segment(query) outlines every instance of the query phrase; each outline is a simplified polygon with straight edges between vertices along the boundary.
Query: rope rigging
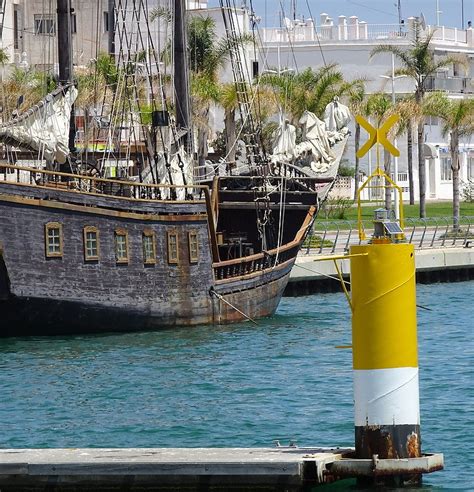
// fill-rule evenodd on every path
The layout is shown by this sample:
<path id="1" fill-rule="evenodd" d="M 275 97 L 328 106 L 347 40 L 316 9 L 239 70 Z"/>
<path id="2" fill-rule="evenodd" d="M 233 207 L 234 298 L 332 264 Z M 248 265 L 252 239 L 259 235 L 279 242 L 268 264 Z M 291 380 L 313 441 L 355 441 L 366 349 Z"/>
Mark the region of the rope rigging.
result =
<path id="1" fill-rule="evenodd" d="M 162 16 L 158 15 L 151 19 L 148 0 L 115 0 L 114 6 L 115 26 L 115 35 L 118 48 L 115 58 L 116 75 L 114 83 L 107 83 L 100 117 L 108 121 L 107 152 L 104 159 L 129 162 L 134 158 L 141 179 L 156 183 L 183 184 L 186 196 L 190 196 L 186 187 L 191 181 L 188 175 L 189 171 L 180 150 L 180 137 L 175 126 L 173 116 L 169 120 L 170 104 L 165 85 L 169 82 L 166 65 L 159 59 L 159 47 L 163 45 L 162 37 L 168 35 L 170 19 L 164 19 L 165 29 L 162 29 Z M 175 189 L 169 189 L 171 198 L 175 198 Z M 155 38 L 152 27 L 158 25 Z M 107 108 L 106 100 L 111 102 L 110 109 Z M 176 180 L 179 173 L 181 178 Z"/>
<path id="2" fill-rule="evenodd" d="M 247 154 L 247 159 L 250 167 L 261 165 L 266 162 L 266 157 L 261 137 L 261 125 L 255 122 L 253 114 L 253 98 L 249 93 L 253 92 L 248 82 L 252 79 L 248 64 L 243 62 L 241 52 L 243 35 L 240 26 L 236 21 L 234 13 L 238 10 L 234 0 L 220 0 L 220 5 L 229 49 L 229 53 L 236 91 L 237 99 L 241 120 L 242 132 L 241 134 L 246 144 Z M 253 35 L 254 41 L 255 47 L 255 35 Z"/>

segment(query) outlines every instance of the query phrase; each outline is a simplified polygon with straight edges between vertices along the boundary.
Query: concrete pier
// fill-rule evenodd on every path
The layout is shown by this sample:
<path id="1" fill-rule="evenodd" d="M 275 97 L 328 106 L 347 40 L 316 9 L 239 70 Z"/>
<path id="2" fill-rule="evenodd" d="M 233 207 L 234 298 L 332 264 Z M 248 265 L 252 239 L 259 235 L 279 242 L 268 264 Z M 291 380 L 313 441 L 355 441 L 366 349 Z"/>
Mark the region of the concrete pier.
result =
<path id="1" fill-rule="evenodd" d="M 261 490 L 299 490 L 307 486 L 324 482 L 326 465 L 342 458 L 353 450 L 337 449 L 276 447 L 246 449 L 233 448 L 115 449 L 13 449 L 0 451 L 0 487 L 2 491 L 44 490 L 45 486 L 55 486 L 54 490 L 102 490 L 205 490 L 209 489 L 232 490 L 250 489 L 257 487 Z"/>
<path id="2" fill-rule="evenodd" d="M 301 448 L 287 447 L 259 448 L 150 448 L 126 449 L 0 449 L 0 488 L 1 492 L 46 490 L 51 491 L 97 491 L 214 490 L 230 491 L 245 490 L 299 491 L 339 479 L 364 475 L 400 473 L 400 468 L 406 472 L 415 467 L 423 473 L 443 468 L 443 455 L 429 455 L 413 460 L 352 460 L 353 449 L 325 448 Z"/>
<path id="3" fill-rule="evenodd" d="M 415 254 L 416 279 L 418 283 L 454 282 L 474 279 L 474 247 L 453 247 L 451 248 L 432 248 L 417 250 Z M 298 257 L 292 270 L 289 283 L 284 294 L 288 296 L 303 295 L 320 292 L 341 292 L 341 287 L 333 261 L 319 261 L 323 258 L 330 260 L 333 255 L 302 254 Z M 344 278 L 348 281 L 350 268 L 349 259 L 337 260 Z"/>

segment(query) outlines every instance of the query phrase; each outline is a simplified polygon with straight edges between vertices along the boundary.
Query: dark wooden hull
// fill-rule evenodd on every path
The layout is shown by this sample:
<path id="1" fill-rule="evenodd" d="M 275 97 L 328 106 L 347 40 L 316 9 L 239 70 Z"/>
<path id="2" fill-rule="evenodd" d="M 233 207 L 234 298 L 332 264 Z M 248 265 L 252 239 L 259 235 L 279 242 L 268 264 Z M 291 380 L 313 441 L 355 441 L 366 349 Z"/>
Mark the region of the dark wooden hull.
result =
<path id="1" fill-rule="evenodd" d="M 45 335 L 49 336 L 79 334 L 96 334 L 110 332 L 128 332 L 167 329 L 174 327 L 183 327 L 204 324 L 222 324 L 245 321 L 247 320 L 236 311 L 218 299 L 209 297 L 209 308 L 199 316 L 195 311 L 187 314 L 177 310 L 176 315 L 166 314 L 161 311 L 147 311 L 137 308 L 124 308 L 70 301 L 42 298 L 23 298 L 14 296 L 7 300 L 0 301 L 0 307 L 2 311 L 2 324 L 0 337 L 34 336 Z M 227 300 L 254 319 L 272 315 L 276 310 L 288 280 L 289 274 L 274 281 L 253 289 L 224 296 Z"/>
<path id="2" fill-rule="evenodd" d="M 0 182 L 0 311 L 2 319 L 0 336 L 49 335 L 135 331 L 214 323 L 230 323 L 272 315 L 277 307 L 288 281 L 291 269 L 304 236 L 300 223 L 296 224 L 298 235 L 279 257 L 278 261 L 271 261 L 262 253 L 236 260 L 219 261 L 215 237 L 215 226 L 209 197 L 188 203 L 121 199 L 40 187 Z M 45 223 L 61 222 L 64 239 L 64 249 L 61 258 L 50 258 L 45 255 Z M 83 229 L 94 225 L 100 232 L 100 259 L 95 262 L 84 262 Z M 126 228 L 129 240 L 129 262 L 118 265 L 114 252 L 114 231 Z M 143 263 L 142 234 L 145 229 L 152 230 L 156 238 L 156 263 L 149 265 Z M 169 262 L 166 237 L 170 230 L 178 235 L 179 261 L 176 265 Z M 191 232 L 198 234 L 199 261 L 190 262 L 190 247 L 187 236 Z M 307 225 L 311 222 L 314 209 L 303 215 L 298 211 L 299 220 L 303 217 Z"/>

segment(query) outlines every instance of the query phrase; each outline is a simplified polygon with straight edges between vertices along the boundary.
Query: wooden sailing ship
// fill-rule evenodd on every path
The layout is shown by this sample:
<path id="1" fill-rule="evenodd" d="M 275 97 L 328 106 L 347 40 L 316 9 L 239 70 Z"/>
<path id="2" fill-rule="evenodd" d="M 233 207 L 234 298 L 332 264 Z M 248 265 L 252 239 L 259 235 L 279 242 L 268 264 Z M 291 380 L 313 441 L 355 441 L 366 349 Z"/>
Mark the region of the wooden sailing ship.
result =
<path id="1" fill-rule="evenodd" d="M 292 266 L 322 202 L 334 182 L 335 172 L 315 177 L 292 163 L 266 161 L 249 168 L 246 175 L 216 175 L 206 184 L 189 183 L 184 178 L 178 183 L 109 178 L 6 164 L 0 165 L 0 308 L 2 319 L 0 336 L 41 335 L 141 330 L 212 323 L 227 323 L 273 315 L 288 281 Z M 60 85 L 53 98 L 73 92 L 71 60 L 61 60 Z M 33 116 L 34 111 L 15 119 L 12 129 L 3 128 L 3 140 L 12 145 L 20 146 L 15 128 Z M 58 16 L 67 22 L 67 1 L 58 0 Z M 50 159 L 60 161 L 64 145 L 57 143 Z M 180 117 L 176 117 L 178 127 L 189 128 L 189 121 Z M 183 7 L 183 0 L 176 0 L 176 15 Z M 174 34 L 179 37 L 183 34 L 177 20 Z M 58 31 L 59 42 L 64 44 L 67 34 Z M 177 61 L 182 76 L 186 68 Z M 37 149 L 33 142 L 25 146 Z"/>

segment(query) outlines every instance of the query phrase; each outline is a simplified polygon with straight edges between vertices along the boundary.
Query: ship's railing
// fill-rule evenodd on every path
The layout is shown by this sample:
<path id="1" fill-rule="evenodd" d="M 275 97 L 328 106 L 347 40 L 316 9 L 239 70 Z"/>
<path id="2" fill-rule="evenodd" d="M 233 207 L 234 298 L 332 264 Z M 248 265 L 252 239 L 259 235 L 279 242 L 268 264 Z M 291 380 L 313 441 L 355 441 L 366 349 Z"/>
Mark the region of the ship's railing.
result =
<path id="1" fill-rule="evenodd" d="M 24 185 L 32 185 L 45 188 L 50 188 L 70 192 L 77 192 L 137 200 L 154 201 L 185 201 L 193 199 L 193 194 L 200 194 L 209 188 L 203 185 L 192 185 L 146 184 L 138 182 L 103 178 L 18 166 L 6 164 L 0 164 L 0 182 L 6 182 Z"/>
<path id="2" fill-rule="evenodd" d="M 320 177 L 309 177 L 306 173 L 296 166 L 288 163 L 279 162 L 271 164 L 272 175 L 281 176 L 289 178 L 312 191 L 317 191 L 321 188 L 321 184 L 324 183 L 324 184 L 333 182 L 335 178 L 331 177 L 322 178 Z"/>
<path id="3" fill-rule="evenodd" d="M 248 256 L 216 263 L 213 264 L 215 277 L 217 281 L 229 279 L 234 279 L 275 267 L 280 264 L 284 263 L 296 257 L 300 247 L 301 241 L 294 241 L 281 247 Z"/>
<path id="4" fill-rule="evenodd" d="M 452 222 L 452 217 L 436 217 L 420 219 L 406 218 L 404 231 L 407 242 L 413 244 L 416 249 L 430 249 L 456 247 L 474 247 L 474 216 L 460 216 L 459 228 L 453 229 Z M 302 248 L 303 254 L 342 254 L 348 251 L 351 245 L 361 244 L 358 234 L 358 227 L 356 221 L 342 220 L 316 221 L 309 233 Z M 364 229 L 369 239 L 373 232 L 373 221 L 364 221 Z"/>
<path id="5" fill-rule="evenodd" d="M 249 189 L 258 189 L 265 192 L 265 185 L 270 183 L 273 187 L 281 184 L 282 179 L 286 179 L 292 183 L 300 186 L 302 193 L 310 193 L 312 194 L 320 192 L 326 187 L 328 183 L 332 183 L 335 178 L 325 178 L 311 177 L 302 171 L 297 167 L 290 164 L 279 163 L 277 164 L 272 164 L 268 174 L 264 174 L 256 176 L 239 176 L 239 181 L 242 185 L 247 182 Z M 224 176 L 219 178 L 219 188 L 222 189 L 226 187 L 229 180 L 236 177 L 228 177 Z M 266 192 L 272 191 L 267 187 Z"/>

